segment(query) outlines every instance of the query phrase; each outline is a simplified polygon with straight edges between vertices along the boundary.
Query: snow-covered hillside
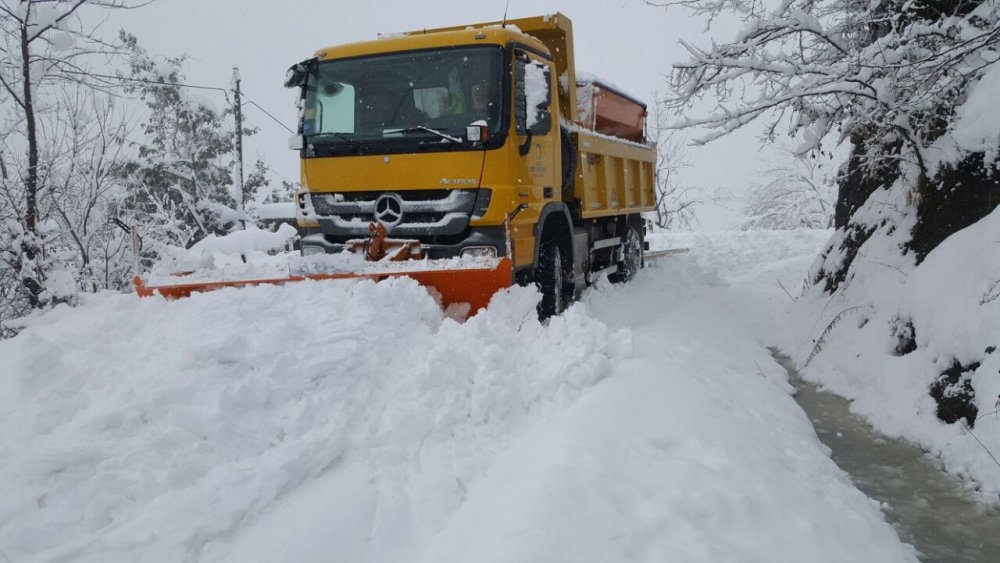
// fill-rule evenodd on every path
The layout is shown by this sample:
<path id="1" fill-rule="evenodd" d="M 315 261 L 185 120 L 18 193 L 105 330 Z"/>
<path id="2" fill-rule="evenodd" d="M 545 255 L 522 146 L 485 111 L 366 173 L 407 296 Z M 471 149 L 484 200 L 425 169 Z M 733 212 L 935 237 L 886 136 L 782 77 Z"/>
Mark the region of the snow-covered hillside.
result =
<path id="1" fill-rule="evenodd" d="M 893 236 L 873 237 L 859 248 L 850 277 L 835 291 L 827 295 L 819 284 L 802 297 L 792 316 L 784 348 L 795 355 L 804 376 L 853 401 L 851 407 L 887 435 L 905 438 L 937 456 L 948 470 L 970 480 L 989 503 L 1000 499 L 1000 464 L 993 456 L 1000 451 L 1000 423 L 997 415 L 1000 393 L 1000 255 L 1000 208 L 985 218 L 949 237 L 916 266 L 912 253 L 900 255 L 907 229 L 901 229 Z M 828 268 L 845 258 L 836 250 L 817 260 L 813 269 Z M 872 197 L 871 207 L 882 205 L 893 192 L 883 191 Z M 937 400 L 931 395 L 934 388 L 941 392 Z"/>
<path id="2" fill-rule="evenodd" d="M 97 296 L 75 309 L 60 308 L 35 319 L 18 337 L 0 343 L 0 548 L 10 561 L 571 561 L 802 562 L 916 561 L 878 510 L 830 460 L 766 348 L 777 329 L 774 312 L 790 302 L 777 282 L 796 288 L 829 232 L 750 233 L 654 236 L 654 245 L 691 245 L 691 253 L 662 259 L 625 286 L 601 286 L 545 327 L 535 320 L 536 291 L 517 287 L 496 297 L 489 310 L 460 325 L 444 315 L 422 288 L 409 280 L 311 283 L 221 291 L 171 303 L 124 296 Z"/>

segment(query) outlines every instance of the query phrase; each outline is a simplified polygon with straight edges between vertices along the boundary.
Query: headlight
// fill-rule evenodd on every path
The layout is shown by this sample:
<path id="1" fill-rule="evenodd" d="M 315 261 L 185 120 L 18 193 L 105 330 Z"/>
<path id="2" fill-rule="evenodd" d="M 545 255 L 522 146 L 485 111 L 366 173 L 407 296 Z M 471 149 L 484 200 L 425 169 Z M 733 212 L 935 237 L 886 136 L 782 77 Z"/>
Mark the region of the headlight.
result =
<path id="1" fill-rule="evenodd" d="M 493 246 L 476 246 L 474 247 L 467 247 L 462 250 L 460 254 L 461 258 L 497 258 L 497 249 Z"/>
<path id="2" fill-rule="evenodd" d="M 316 245 L 302 245 L 301 252 L 303 256 L 307 256 L 325 254 L 325 250 L 322 246 Z"/>

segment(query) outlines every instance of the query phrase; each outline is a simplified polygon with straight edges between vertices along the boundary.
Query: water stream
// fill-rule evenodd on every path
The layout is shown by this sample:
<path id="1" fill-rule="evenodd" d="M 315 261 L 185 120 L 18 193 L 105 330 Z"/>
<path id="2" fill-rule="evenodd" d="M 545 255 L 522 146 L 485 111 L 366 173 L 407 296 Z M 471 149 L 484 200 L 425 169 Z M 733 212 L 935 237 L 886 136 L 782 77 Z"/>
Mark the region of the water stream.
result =
<path id="1" fill-rule="evenodd" d="M 806 381 L 798 374 L 790 359 L 772 350 L 774 357 L 789 373 L 790 381 L 797 391 L 796 400 L 812 421 L 820 440 L 832 450 L 831 458 L 850 476 L 856 487 L 870 497 L 883 503 L 886 518 L 896 529 L 902 540 L 916 547 L 923 563 L 1000 563 L 1000 510 L 977 501 L 957 478 L 943 472 L 934 459 L 916 446 L 881 435 L 866 422 L 849 411 L 849 402 Z"/>

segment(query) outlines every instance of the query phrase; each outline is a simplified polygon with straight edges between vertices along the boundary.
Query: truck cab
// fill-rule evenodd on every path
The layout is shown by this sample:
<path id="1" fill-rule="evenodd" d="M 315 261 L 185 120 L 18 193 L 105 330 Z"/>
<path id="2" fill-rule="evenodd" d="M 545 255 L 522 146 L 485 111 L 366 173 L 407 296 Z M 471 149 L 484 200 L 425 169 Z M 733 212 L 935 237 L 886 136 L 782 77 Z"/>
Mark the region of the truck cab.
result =
<path id="1" fill-rule="evenodd" d="M 303 193 L 299 194 L 300 226 L 308 230 L 302 241 L 304 253 L 339 252 L 348 240 L 366 236 L 368 223 L 375 218 L 387 226 L 392 237 L 420 240 L 431 259 L 474 254 L 506 255 L 505 217 L 516 211 L 515 224 L 534 224 L 546 202 L 559 198 L 560 155 L 558 150 L 558 100 L 551 96 L 556 87 L 552 60 L 544 44 L 509 28 L 498 27 L 395 37 L 320 50 L 306 65 L 302 83 L 301 156 Z M 515 263 L 530 264 L 532 253 L 522 252 Z M 520 239 L 518 226 L 512 226 L 512 240 Z"/>

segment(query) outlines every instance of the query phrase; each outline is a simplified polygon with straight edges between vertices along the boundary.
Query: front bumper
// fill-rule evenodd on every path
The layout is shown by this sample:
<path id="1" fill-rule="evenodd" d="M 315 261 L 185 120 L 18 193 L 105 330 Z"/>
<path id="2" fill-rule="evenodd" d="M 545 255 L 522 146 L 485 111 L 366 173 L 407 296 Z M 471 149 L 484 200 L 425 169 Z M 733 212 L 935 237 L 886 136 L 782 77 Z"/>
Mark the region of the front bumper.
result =
<path id="1" fill-rule="evenodd" d="M 460 256 L 464 249 L 475 247 L 495 247 L 498 257 L 506 256 L 508 248 L 505 227 L 481 227 L 469 229 L 464 237 L 460 237 L 457 241 L 446 243 L 422 242 L 421 247 L 424 255 L 431 259 L 446 259 Z M 332 236 L 325 234 L 318 229 L 305 229 L 301 241 L 304 254 L 308 252 L 306 246 L 321 247 L 324 253 L 341 253 L 348 247 L 344 242 L 339 242 Z M 389 236 L 395 238 L 407 238 L 394 233 Z"/>

